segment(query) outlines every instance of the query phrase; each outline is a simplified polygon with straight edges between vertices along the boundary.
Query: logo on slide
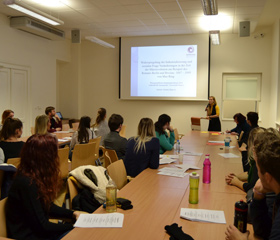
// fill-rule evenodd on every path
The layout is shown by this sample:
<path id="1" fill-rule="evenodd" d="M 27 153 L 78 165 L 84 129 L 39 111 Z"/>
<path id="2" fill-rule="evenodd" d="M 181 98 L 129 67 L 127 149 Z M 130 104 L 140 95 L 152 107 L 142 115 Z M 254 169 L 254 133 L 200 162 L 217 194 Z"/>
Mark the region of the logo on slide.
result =
<path id="1" fill-rule="evenodd" d="M 188 50 L 189 53 L 193 53 L 194 52 L 194 48 L 193 47 L 189 47 Z"/>

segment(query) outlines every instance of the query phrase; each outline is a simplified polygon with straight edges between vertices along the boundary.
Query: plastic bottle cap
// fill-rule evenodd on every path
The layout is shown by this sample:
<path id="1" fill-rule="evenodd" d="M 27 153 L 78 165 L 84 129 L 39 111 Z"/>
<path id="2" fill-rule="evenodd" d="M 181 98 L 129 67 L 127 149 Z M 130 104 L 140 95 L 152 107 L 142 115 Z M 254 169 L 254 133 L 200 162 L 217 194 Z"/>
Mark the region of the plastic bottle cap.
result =
<path id="1" fill-rule="evenodd" d="M 205 156 L 210 156 L 210 154 L 206 154 Z"/>
<path id="2" fill-rule="evenodd" d="M 192 172 L 192 175 L 196 176 L 198 174 L 196 172 Z"/>

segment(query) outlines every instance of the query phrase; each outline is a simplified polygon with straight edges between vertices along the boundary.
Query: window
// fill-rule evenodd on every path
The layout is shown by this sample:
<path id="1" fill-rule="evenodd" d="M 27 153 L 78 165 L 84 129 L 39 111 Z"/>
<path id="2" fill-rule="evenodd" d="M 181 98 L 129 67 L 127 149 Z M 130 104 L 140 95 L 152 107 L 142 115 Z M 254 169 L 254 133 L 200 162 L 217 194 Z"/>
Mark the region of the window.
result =
<path id="1" fill-rule="evenodd" d="M 222 120 L 232 120 L 233 115 L 239 112 L 246 116 L 247 112 L 253 111 L 258 113 L 259 107 L 259 103 L 261 99 L 261 73 L 252 74 L 240 73 L 233 74 L 231 73 L 223 73 L 223 109 Z"/>

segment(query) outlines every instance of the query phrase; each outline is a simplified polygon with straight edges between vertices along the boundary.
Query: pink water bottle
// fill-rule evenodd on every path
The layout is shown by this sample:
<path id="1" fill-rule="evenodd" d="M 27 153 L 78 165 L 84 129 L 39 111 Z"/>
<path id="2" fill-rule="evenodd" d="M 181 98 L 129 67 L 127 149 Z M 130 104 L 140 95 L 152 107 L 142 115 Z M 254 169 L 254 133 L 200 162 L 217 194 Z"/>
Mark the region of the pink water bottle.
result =
<path id="1" fill-rule="evenodd" d="M 206 153 L 205 158 L 203 165 L 203 183 L 209 184 L 211 181 L 211 163 L 209 158 L 209 154 L 207 154 Z"/>

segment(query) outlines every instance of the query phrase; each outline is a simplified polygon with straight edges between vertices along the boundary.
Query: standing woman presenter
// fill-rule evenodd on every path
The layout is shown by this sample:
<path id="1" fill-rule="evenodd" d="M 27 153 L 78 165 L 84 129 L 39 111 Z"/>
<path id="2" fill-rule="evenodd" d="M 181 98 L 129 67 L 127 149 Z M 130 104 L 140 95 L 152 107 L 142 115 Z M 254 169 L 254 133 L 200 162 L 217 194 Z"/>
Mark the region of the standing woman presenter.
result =
<path id="1" fill-rule="evenodd" d="M 210 96 L 209 98 L 209 102 L 206 108 L 205 107 L 205 111 L 207 111 L 207 115 L 206 119 L 210 120 L 209 121 L 209 124 L 208 131 L 221 131 L 221 125 L 220 121 L 219 116 L 220 111 L 215 98 L 214 96 Z"/>

